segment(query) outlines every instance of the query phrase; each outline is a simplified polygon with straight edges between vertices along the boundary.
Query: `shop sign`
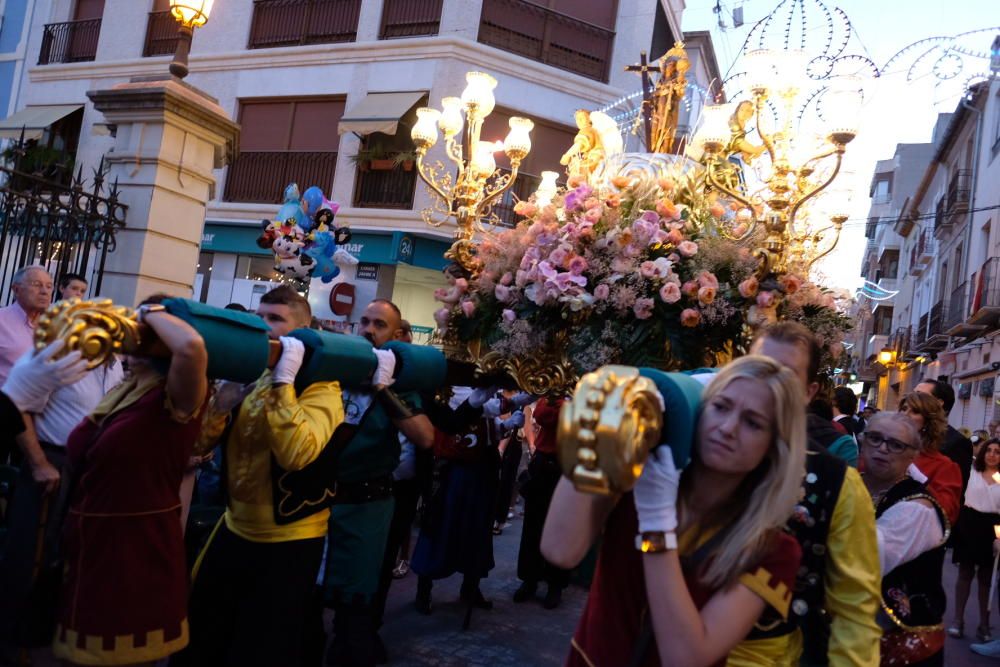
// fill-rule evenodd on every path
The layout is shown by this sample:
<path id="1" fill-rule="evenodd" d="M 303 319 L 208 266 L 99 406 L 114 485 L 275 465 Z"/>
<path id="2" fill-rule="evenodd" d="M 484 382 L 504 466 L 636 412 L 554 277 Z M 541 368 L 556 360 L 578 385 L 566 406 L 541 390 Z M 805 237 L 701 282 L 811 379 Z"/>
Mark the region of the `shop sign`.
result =
<path id="1" fill-rule="evenodd" d="M 407 234 L 400 232 L 393 232 L 393 246 L 394 250 L 392 259 L 396 262 L 402 262 L 412 265 L 415 249 L 415 241 L 413 237 Z"/>
<path id="2" fill-rule="evenodd" d="M 360 262 L 356 268 L 356 280 L 378 281 L 379 264 L 367 262 Z"/>

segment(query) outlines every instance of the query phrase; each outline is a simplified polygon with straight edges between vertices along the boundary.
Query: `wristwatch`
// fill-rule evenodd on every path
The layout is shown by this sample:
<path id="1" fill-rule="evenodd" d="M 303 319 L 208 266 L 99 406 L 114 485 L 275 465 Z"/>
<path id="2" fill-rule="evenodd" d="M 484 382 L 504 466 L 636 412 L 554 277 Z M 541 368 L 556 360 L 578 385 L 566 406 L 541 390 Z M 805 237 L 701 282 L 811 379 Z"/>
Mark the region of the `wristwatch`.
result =
<path id="1" fill-rule="evenodd" d="M 635 542 L 636 549 L 644 553 L 661 553 L 673 550 L 677 550 L 678 546 L 676 535 L 674 532 L 652 531 L 654 532 L 646 532 L 636 535 Z"/>
<path id="2" fill-rule="evenodd" d="M 143 322 L 146 315 L 157 312 L 166 312 L 166 307 L 161 304 L 142 304 L 137 310 L 137 322 Z"/>

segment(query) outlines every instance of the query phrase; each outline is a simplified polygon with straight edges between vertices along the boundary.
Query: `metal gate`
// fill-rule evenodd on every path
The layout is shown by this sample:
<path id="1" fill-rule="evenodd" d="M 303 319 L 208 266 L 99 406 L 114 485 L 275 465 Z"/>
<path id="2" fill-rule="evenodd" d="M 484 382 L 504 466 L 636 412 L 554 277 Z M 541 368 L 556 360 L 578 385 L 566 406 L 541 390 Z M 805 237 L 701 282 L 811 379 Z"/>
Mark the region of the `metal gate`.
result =
<path id="1" fill-rule="evenodd" d="M 4 150 L 0 167 L 0 301 L 5 304 L 11 300 L 11 278 L 18 268 L 29 265 L 38 265 L 47 269 L 57 284 L 64 272 L 76 273 L 88 279 L 88 296 L 100 296 L 106 257 L 116 249 L 116 233 L 125 226 L 127 205 L 119 202 L 117 181 L 109 186 L 106 182 L 107 170 L 103 158 L 86 184 L 81 166 L 74 175 L 65 165 L 70 160 L 64 156 L 62 164 L 30 141 L 22 138 Z"/>

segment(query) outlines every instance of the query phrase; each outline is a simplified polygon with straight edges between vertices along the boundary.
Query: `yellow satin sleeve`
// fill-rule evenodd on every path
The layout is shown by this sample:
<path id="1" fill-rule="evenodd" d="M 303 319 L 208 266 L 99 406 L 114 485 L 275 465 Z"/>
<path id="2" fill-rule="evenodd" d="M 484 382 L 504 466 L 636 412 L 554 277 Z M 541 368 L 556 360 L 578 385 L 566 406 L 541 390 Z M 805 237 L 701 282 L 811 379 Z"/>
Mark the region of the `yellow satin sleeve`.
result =
<path id="1" fill-rule="evenodd" d="M 874 511 L 870 497 L 856 469 L 848 467 L 832 518 L 827 543 L 825 606 L 832 620 L 828 656 L 830 665 L 877 667 L 880 661 L 879 650 L 881 630 L 875 621 L 881 598 L 881 579 Z"/>
<path id="2" fill-rule="evenodd" d="M 317 458 L 331 438 L 335 429 L 343 422 L 344 414 L 341 391 L 337 381 L 311 384 L 297 399 L 292 385 L 283 385 L 270 389 L 266 399 L 266 416 L 269 447 L 279 466 L 289 471 L 301 470 Z"/>

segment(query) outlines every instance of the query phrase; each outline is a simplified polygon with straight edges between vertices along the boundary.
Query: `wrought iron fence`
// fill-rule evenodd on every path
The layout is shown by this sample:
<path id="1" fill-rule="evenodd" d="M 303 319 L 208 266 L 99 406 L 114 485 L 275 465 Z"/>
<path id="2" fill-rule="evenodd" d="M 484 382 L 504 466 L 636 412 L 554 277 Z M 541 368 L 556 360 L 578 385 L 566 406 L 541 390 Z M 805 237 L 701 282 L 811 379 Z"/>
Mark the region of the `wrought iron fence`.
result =
<path id="1" fill-rule="evenodd" d="M 360 14 L 361 0 L 255 0 L 248 47 L 261 48 L 355 41 Z"/>
<path id="2" fill-rule="evenodd" d="M 226 180 L 224 200 L 232 202 L 281 203 L 282 193 L 288 183 L 297 182 L 303 190 L 314 184 L 328 192 L 333 184 L 338 153 L 333 151 L 287 152 L 281 151 L 242 151 L 229 169 Z"/>
<path id="3" fill-rule="evenodd" d="M 173 54 L 176 50 L 178 39 L 178 22 L 169 10 L 150 12 L 148 16 L 147 28 L 144 45 L 143 57 L 147 57 Z"/>
<path id="4" fill-rule="evenodd" d="M 442 0 L 384 0 L 379 39 L 384 39 L 430 35 L 438 35 L 442 8 Z"/>
<path id="5" fill-rule="evenodd" d="M 412 209 L 414 194 L 417 173 L 411 164 L 411 169 L 396 168 L 385 170 L 358 170 L 354 196 L 354 203 L 355 207 L 369 208 Z"/>
<path id="6" fill-rule="evenodd" d="M 96 58 L 96 53 L 101 28 L 102 18 L 50 24 L 45 25 L 43 35 L 38 64 L 65 63 L 92 61 Z"/>
<path id="7" fill-rule="evenodd" d="M 29 148 L 22 140 L 5 151 L 0 166 L 0 294 L 5 295 L 4 304 L 10 297 L 10 282 L 17 269 L 29 265 L 44 266 L 56 281 L 67 272 L 77 273 L 88 279 L 91 295 L 100 295 L 107 256 L 116 249 L 116 235 L 125 225 L 127 206 L 119 201 L 117 182 L 107 184 L 107 169 L 103 162 L 94 170 L 89 184 L 85 182 L 82 167 L 64 184 L 51 179 L 51 168 L 45 173 L 27 168 Z"/>

